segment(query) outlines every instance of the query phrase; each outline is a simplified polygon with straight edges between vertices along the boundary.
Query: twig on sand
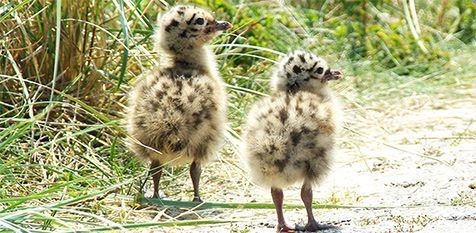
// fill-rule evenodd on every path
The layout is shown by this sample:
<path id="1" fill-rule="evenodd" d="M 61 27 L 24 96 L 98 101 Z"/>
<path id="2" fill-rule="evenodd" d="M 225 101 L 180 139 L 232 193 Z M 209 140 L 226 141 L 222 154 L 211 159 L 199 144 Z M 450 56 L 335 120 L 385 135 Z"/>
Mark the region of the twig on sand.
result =
<path id="1" fill-rule="evenodd" d="M 424 158 L 433 160 L 446 165 L 449 166 L 451 166 L 451 164 L 447 162 L 443 161 L 433 157 L 423 155 L 418 153 L 403 149 L 385 142 L 383 142 L 375 139 L 375 138 L 371 140 L 373 140 L 378 143 L 391 148 L 394 149 L 407 153 L 418 156 Z M 344 127 L 348 130 L 360 136 L 361 136 L 365 137 L 369 139 L 371 138 L 358 132 L 347 127 Z"/>

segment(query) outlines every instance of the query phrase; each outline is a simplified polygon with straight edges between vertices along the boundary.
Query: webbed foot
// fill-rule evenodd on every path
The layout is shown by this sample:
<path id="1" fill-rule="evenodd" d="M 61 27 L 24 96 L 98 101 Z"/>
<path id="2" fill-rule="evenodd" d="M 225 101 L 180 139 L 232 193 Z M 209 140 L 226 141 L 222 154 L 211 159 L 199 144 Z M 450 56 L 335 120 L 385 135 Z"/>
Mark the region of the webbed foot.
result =
<path id="1" fill-rule="evenodd" d="M 307 224 L 306 225 L 304 228 L 305 231 L 314 232 L 322 230 L 335 229 L 339 228 L 338 227 L 328 224 L 320 224 L 315 221 Z"/>

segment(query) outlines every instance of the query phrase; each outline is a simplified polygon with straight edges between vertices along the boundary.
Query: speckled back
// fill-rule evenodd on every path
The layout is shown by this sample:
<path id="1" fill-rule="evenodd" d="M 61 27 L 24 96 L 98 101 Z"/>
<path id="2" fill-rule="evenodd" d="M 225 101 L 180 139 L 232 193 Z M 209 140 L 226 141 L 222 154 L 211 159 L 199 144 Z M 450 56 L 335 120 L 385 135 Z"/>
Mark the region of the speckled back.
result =
<path id="1" fill-rule="evenodd" d="M 245 144 L 243 153 L 252 176 L 258 184 L 270 187 L 284 187 L 308 178 L 311 182 L 317 182 L 328 172 L 331 160 L 337 128 L 335 104 L 330 94 L 324 96 L 310 92 L 302 91 L 293 94 L 285 92 L 279 92 L 256 103 L 249 113 L 244 136 Z"/>
<path id="2" fill-rule="evenodd" d="M 131 94 L 130 101 L 128 130 L 131 136 L 146 146 L 132 142 L 131 147 L 136 154 L 165 163 L 180 164 L 194 160 L 201 162 L 208 161 L 216 151 L 222 137 L 225 119 L 225 98 L 222 81 L 212 75 L 195 70 L 188 75 L 178 75 L 175 69 L 169 69 L 165 68 L 152 71 L 138 84 Z M 159 150 L 162 154 L 155 152 Z"/>

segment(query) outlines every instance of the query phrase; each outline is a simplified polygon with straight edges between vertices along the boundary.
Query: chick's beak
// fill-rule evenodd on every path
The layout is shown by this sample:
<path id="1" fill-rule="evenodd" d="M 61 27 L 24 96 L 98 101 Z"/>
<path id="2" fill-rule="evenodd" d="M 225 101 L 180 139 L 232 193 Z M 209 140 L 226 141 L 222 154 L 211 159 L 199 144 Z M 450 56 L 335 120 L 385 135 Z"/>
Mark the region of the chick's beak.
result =
<path id="1" fill-rule="evenodd" d="M 337 80 L 342 78 L 343 77 L 343 73 L 339 71 L 335 70 L 330 70 L 330 69 L 325 72 L 322 82 L 326 82 L 330 80 Z"/>
<path id="2" fill-rule="evenodd" d="M 231 29 L 233 25 L 230 23 L 226 21 L 217 21 L 215 27 L 217 31 L 221 31 Z"/>

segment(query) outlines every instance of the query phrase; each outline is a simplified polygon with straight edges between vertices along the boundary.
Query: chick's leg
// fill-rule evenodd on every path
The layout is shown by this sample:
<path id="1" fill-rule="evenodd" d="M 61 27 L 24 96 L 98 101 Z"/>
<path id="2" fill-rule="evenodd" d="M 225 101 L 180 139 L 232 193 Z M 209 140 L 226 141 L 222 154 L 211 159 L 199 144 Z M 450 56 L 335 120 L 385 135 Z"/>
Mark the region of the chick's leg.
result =
<path id="1" fill-rule="evenodd" d="M 306 180 L 303 185 L 301 189 L 301 198 L 305 206 L 307 214 L 308 220 L 308 222 L 304 229 L 307 231 L 313 232 L 315 231 L 328 229 L 335 228 L 334 226 L 325 224 L 318 224 L 316 221 L 312 212 L 312 201 L 313 197 L 312 188 L 311 182 L 310 182 Z"/>
<path id="2" fill-rule="evenodd" d="M 202 202 L 199 192 L 199 186 L 201 173 L 202 171 L 200 163 L 199 163 L 195 161 L 191 164 L 190 170 L 190 174 L 192 181 L 194 192 L 194 196 L 193 201 L 196 202 Z"/>
<path id="3" fill-rule="evenodd" d="M 283 207 L 282 209 L 283 203 L 283 190 L 279 188 L 271 188 L 271 193 L 272 197 L 275 207 L 278 219 L 277 232 L 295 232 L 297 228 L 286 224 L 283 213 Z"/>
<path id="4" fill-rule="evenodd" d="M 149 174 L 151 174 L 153 179 L 153 189 L 154 189 L 152 198 L 159 198 L 159 185 L 162 173 L 162 169 L 161 165 L 159 161 L 153 160 L 151 163 L 150 167 Z"/>

